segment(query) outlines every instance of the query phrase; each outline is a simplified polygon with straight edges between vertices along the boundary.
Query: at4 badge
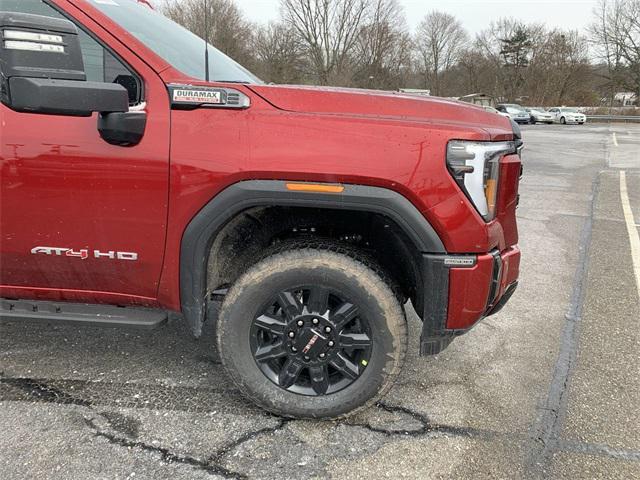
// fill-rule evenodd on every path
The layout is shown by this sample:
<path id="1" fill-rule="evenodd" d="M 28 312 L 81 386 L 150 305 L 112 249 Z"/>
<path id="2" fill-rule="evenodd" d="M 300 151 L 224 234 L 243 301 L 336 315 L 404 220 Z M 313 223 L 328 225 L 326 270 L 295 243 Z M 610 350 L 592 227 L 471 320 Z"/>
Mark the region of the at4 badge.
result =
<path id="1" fill-rule="evenodd" d="M 138 261 L 138 254 L 134 252 L 106 251 L 83 249 L 76 250 L 68 248 L 38 246 L 31 249 L 31 254 L 39 254 L 72 257 L 80 258 L 84 260 L 89 258 L 132 261 Z"/>

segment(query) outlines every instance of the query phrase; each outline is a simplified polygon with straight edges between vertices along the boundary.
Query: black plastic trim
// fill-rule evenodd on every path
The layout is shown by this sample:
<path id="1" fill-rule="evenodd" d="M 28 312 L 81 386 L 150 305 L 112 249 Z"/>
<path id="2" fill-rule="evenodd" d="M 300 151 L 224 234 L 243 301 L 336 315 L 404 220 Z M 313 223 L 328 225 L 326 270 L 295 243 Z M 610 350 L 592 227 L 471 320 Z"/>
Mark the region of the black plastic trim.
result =
<path id="1" fill-rule="evenodd" d="M 512 128 L 513 133 L 516 140 L 521 140 L 522 138 L 522 131 L 519 124 L 511 118 L 509 116 L 509 118 Z"/>
<path id="2" fill-rule="evenodd" d="M 59 324 L 70 324 L 106 327 L 128 327 L 146 329 L 154 329 L 167 322 L 168 316 L 167 311 L 147 308 L 131 307 L 126 308 L 108 305 L 87 304 L 67 302 L 54 302 L 44 301 L 0 299 L 0 321 L 17 321 L 21 322 L 30 321 L 38 321 Z"/>
<path id="3" fill-rule="evenodd" d="M 446 255 L 423 255 L 423 283 L 424 287 L 423 312 L 423 325 L 420 342 L 420 355 L 434 355 L 446 348 L 451 341 L 447 337 L 446 326 L 448 311 L 449 289 L 449 267 L 445 265 Z"/>
<path id="4" fill-rule="evenodd" d="M 502 274 L 502 269 L 503 265 L 502 258 L 498 250 L 493 250 L 491 254 L 493 258 L 493 267 L 491 284 L 490 291 L 488 296 L 487 305 L 487 310 L 493 305 L 499 292 L 499 288 L 501 280 Z"/>
<path id="5" fill-rule="evenodd" d="M 519 283 L 516 281 L 508 286 L 505 291 L 505 292 L 498 302 L 492 307 L 491 307 L 486 316 L 490 316 L 495 314 L 499 312 L 506 304 L 510 299 L 515 292 Z"/>
<path id="6" fill-rule="evenodd" d="M 110 144 L 123 147 L 134 146 L 140 143 L 144 135 L 147 122 L 147 113 L 143 111 L 119 112 L 105 114 L 100 114 L 98 118 L 98 130 L 101 138 Z"/>
<path id="7" fill-rule="evenodd" d="M 398 193 L 384 188 L 358 185 L 345 185 L 343 193 L 318 193 L 290 191 L 286 187 L 286 182 L 271 180 L 256 180 L 236 183 L 225 189 L 204 206 L 188 225 L 183 235 L 181 247 L 180 286 L 182 312 L 195 337 L 201 336 L 206 310 L 206 276 L 208 257 L 216 233 L 230 220 L 239 213 L 250 208 L 260 206 L 287 206 L 364 211 L 382 214 L 397 223 L 421 252 L 446 254 L 446 250 L 437 234 L 425 218 L 410 201 Z"/>
<path id="8" fill-rule="evenodd" d="M 423 276 L 425 288 L 423 295 L 423 324 L 420 347 L 420 355 L 434 355 L 439 353 L 447 347 L 456 337 L 465 333 L 470 329 L 447 329 L 449 293 L 449 268 L 461 268 L 456 261 L 466 256 L 446 255 L 423 255 Z M 495 250 L 489 253 L 493 256 L 493 267 L 491 283 L 485 313 L 474 325 L 486 317 L 500 310 L 509 299 L 515 289 L 515 284 L 511 284 L 501 299 L 494 305 L 499 291 L 499 287 L 502 276 L 503 262 L 499 251 Z M 471 268 L 475 263 L 466 266 Z"/>
<path id="9" fill-rule="evenodd" d="M 122 85 L 98 82 L 18 77 L 11 77 L 9 81 L 9 95 L 11 102 L 6 106 L 18 112 L 89 117 L 94 112 L 110 113 L 117 112 L 127 112 L 129 107 L 127 90 Z"/>

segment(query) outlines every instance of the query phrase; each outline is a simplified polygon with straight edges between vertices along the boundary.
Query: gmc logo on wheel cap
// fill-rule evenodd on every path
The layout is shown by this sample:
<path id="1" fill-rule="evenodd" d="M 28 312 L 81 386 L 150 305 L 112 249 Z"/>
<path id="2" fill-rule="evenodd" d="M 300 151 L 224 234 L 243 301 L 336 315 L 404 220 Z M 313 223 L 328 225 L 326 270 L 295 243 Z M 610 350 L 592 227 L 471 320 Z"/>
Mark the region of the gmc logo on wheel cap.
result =
<path id="1" fill-rule="evenodd" d="M 318 334 L 314 334 L 314 336 L 312 337 L 304 348 L 303 351 L 304 354 L 308 353 L 316 342 L 319 337 L 319 335 Z"/>

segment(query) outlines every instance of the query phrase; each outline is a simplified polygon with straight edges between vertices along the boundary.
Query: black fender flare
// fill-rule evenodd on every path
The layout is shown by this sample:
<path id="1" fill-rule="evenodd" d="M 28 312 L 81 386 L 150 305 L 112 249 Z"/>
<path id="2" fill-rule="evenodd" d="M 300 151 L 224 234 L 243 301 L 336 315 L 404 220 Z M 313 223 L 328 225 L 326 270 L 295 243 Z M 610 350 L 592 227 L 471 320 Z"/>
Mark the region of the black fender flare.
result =
<path id="1" fill-rule="evenodd" d="M 385 215 L 398 224 L 421 253 L 445 254 L 446 250 L 438 235 L 426 219 L 406 197 L 394 191 L 384 188 L 369 186 L 345 184 L 342 193 L 299 192 L 287 189 L 287 182 L 276 180 L 252 180 L 235 183 L 218 194 L 203 207 L 190 222 L 183 233 L 180 256 L 180 296 L 182 313 L 195 337 L 201 337 L 206 311 L 206 290 L 208 257 L 215 237 L 224 225 L 239 213 L 252 207 L 267 206 L 289 206 L 364 211 Z"/>

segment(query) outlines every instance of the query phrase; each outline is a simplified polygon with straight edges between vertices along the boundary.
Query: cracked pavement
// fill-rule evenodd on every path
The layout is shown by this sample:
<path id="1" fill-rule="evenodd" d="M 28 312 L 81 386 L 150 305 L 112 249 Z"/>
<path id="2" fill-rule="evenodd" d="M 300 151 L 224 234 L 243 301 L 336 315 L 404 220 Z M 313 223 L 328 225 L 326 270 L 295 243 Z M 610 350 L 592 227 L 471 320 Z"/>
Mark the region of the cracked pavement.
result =
<path id="1" fill-rule="evenodd" d="M 269 415 L 245 401 L 226 378 L 215 352 L 211 325 L 202 341 L 192 340 L 179 319 L 152 333 L 30 324 L 0 324 L 0 475 L 1 479 L 140 478 L 205 479 L 378 478 L 640 478 L 640 337 L 639 330 L 640 306 L 631 263 L 631 250 L 620 203 L 619 170 L 624 168 L 636 225 L 640 225 L 640 125 L 593 125 L 581 126 L 525 126 L 525 170 L 518 213 L 523 260 L 520 286 L 508 306 L 435 357 L 419 358 L 417 351 L 420 322 L 410 313 L 410 346 L 407 362 L 398 382 L 381 404 L 348 420 L 336 422 L 285 420 Z"/>

